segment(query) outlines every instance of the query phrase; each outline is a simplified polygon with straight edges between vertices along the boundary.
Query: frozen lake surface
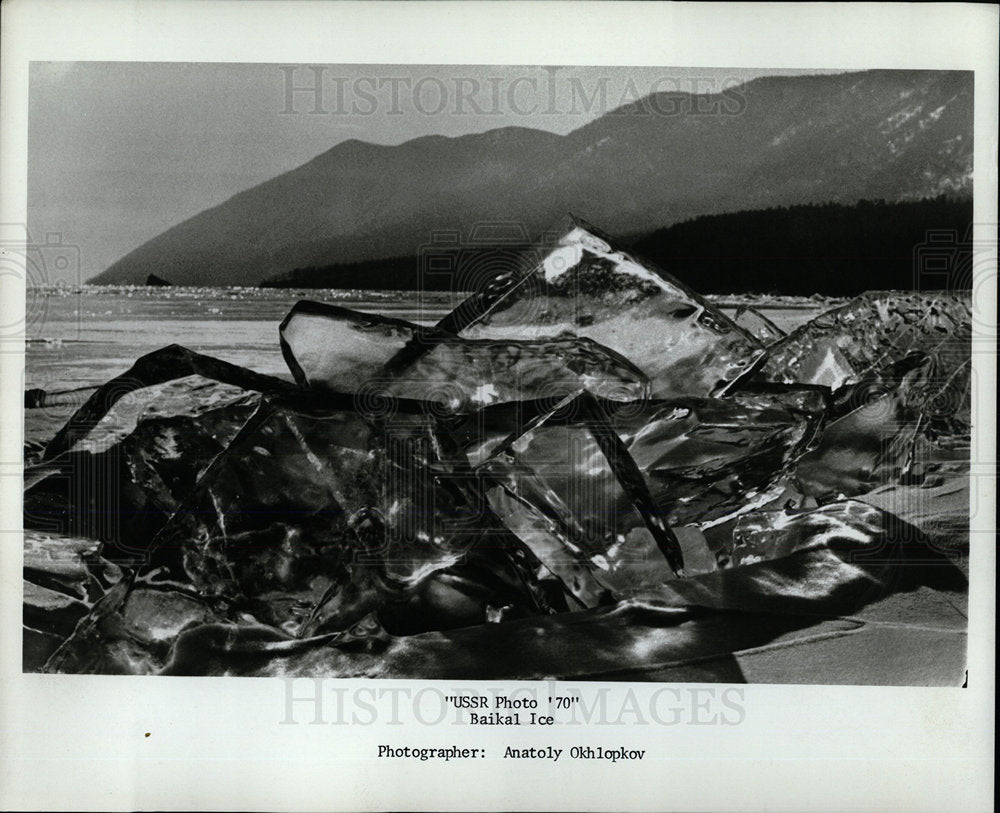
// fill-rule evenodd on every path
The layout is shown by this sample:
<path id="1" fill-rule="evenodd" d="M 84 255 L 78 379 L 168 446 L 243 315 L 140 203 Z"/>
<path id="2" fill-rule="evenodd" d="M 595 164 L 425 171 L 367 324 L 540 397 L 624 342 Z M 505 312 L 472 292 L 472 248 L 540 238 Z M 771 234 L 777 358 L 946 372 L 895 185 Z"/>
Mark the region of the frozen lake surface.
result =
<path id="1" fill-rule="evenodd" d="M 460 294 L 407 292 L 300 291 L 267 289 L 170 289 L 144 288 L 126 289 L 94 286 L 76 293 L 28 292 L 25 387 L 59 391 L 100 384 L 128 369 L 139 356 L 173 343 L 267 374 L 289 376 L 278 343 L 278 325 L 295 302 L 306 297 L 364 311 L 380 313 L 432 325 L 464 297 Z"/>
<path id="2" fill-rule="evenodd" d="M 94 286 L 75 292 L 28 291 L 25 387 L 58 391 L 99 385 L 128 369 L 139 356 L 173 343 L 267 374 L 290 378 L 278 344 L 278 326 L 285 315 L 299 299 L 314 299 L 362 311 L 387 315 L 423 324 L 434 324 L 467 296 L 463 293 L 319 290 L 236 289 L 228 288 L 121 288 Z M 792 298 L 761 305 L 759 310 L 787 331 L 829 307 Z M 724 310 L 732 312 L 734 297 L 719 297 Z"/>

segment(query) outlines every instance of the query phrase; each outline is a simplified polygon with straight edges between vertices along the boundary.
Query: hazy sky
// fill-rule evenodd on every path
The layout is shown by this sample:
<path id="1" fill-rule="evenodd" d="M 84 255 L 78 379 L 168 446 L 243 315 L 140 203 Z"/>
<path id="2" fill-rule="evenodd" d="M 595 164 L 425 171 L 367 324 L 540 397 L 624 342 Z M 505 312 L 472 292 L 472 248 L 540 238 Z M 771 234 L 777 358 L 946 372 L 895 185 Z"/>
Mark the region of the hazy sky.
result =
<path id="1" fill-rule="evenodd" d="M 80 267 L 66 272 L 70 282 L 92 277 L 127 252 L 171 226 L 247 188 L 297 166 L 350 137 L 390 145 L 431 133 L 455 136 L 514 124 L 564 134 L 613 108 L 656 91 L 716 92 L 760 75 L 821 72 L 751 70 L 731 68 L 564 68 L 464 66 L 379 66 L 176 63 L 35 63 L 31 66 L 29 106 L 28 207 L 30 236 L 38 244 L 51 235 L 79 249 Z"/>

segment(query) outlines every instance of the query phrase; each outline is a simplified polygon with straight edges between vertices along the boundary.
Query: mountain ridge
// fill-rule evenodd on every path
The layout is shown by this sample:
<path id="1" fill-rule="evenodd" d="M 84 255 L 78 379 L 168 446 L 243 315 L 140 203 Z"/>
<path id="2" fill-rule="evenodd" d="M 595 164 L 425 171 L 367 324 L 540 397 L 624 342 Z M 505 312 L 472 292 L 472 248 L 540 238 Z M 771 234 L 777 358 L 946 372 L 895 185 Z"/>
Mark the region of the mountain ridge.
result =
<path id="1" fill-rule="evenodd" d="M 478 222 L 518 221 L 527 233 L 536 234 L 569 210 L 613 233 L 637 235 L 697 216 L 780 205 L 832 202 L 849 204 L 862 199 L 909 200 L 971 191 L 972 131 L 972 80 L 969 72 L 867 71 L 858 73 L 759 78 L 717 94 L 657 93 L 621 106 L 565 135 L 515 125 L 456 137 L 424 136 L 394 146 L 351 139 L 340 142 L 298 167 L 248 189 L 176 225 L 121 258 L 92 281 L 99 283 L 129 283 L 157 274 L 181 284 L 246 285 L 293 268 L 369 261 L 418 253 L 438 229 L 467 232 Z"/>

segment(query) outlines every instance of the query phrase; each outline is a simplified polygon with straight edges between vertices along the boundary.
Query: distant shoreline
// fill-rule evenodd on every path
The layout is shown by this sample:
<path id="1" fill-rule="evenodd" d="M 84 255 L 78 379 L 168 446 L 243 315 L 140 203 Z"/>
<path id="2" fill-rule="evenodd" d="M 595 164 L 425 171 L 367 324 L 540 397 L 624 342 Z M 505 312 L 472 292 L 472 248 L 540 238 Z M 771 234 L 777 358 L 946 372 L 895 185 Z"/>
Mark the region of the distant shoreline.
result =
<path id="1" fill-rule="evenodd" d="M 126 295 L 155 298 L 209 298 L 224 295 L 228 298 L 237 293 L 246 298 L 291 299 L 331 298 L 341 301 L 378 301 L 387 302 L 410 301 L 418 297 L 423 301 L 448 302 L 470 296 L 473 292 L 429 290 L 373 290 L 326 288 L 285 288 L 249 286 L 178 286 L 162 287 L 142 285 L 106 285 L 85 283 L 81 286 L 33 286 L 26 289 L 36 296 L 109 295 Z M 852 297 L 808 296 L 796 296 L 734 292 L 726 294 L 707 294 L 703 297 L 719 307 L 738 307 L 745 304 L 762 305 L 776 309 L 793 309 L 826 305 L 832 308 L 847 301 Z"/>
<path id="2" fill-rule="evenodd" d="M 470 296 L 471 292 L 396 290 L 373 290 L 326 288 L 269 288 L 254 286 L 188 286 L 108 285 L 86 283 L 79 286 L 60 285 L 50 286 L 31 286 L 26 289 L 35 295 L 50 296 L 84 295 L 88 294 L 145 296 L 155 298 L 177 298 L 210 297 L 221 294 L 228 296 L 238 293 L 245 298 L 312 298 L 330 295 L 345 301 L 401 301 L 411 299 L 417 294 L 424 300 L 443 301 Z"/>

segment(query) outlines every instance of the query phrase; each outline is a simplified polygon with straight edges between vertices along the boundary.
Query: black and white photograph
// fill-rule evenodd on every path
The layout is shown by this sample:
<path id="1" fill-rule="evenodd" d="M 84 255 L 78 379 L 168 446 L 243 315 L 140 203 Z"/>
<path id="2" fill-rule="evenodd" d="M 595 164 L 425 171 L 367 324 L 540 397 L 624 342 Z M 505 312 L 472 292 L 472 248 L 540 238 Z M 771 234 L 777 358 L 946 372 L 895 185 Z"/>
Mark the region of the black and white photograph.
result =
<path id="1" fill-rule="evenodd" d="M 45 235 L 29 290 L 25 385 L 24 669 L 58 673 L 693 681 L 961 686 L 965 679 L 971 368 L 973 77 L 971 71 L 791 71 L 607 67 L 256 65 L 34 63 L 29 97 L 29 232 Z M 289 169 L 252 184 L 261 150 Z M 159 231 L 184 204 L 211 206 Z"/>
<path id="2" fill-rule="evenodd" d="M 982 445 L 995 416 L 996 141 L 977 136 L 982 73 L 958 62 L 845 60 L 725 59 L 650 62 L 620 48 L 578 60 L 412 59 L 286 58 L 32 58 L 23 69 L 24 220 L 2 219 L 3 274 L 22 286 L 23 317 L 2 320 L 5 394 L 18 409 L 4 412 L 5 473 L 19 476 L 18 517 L 4 516 L 4 541 L 21 559 L 19 675 L 64 692 L 95 678 L 108 693 L 168 685 L 278 686 L 270 713 L 278 727 L 390 719 L 378 701 L 398 683 L 435 693 L 441 716 L 426 724 L 427 696 L 410 706 L 423 736 L 385 737 L 370 755 L 384 765 L 454 760 L 603 766 L 661 758 L 655 739 L 545 740 L 534 733 L 582 726 L 743 725 L 756 687 L 885 687 L 963 692 L 994 677 L 970 662 L 970 604 L 995 577 L 995 448 Z M 449 740 L 443 719 L 480 739 Z M 353 796 L 329 804 L 340 809 L 372 805 Z"/>

